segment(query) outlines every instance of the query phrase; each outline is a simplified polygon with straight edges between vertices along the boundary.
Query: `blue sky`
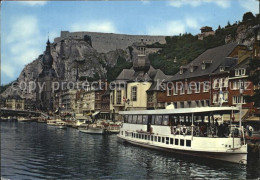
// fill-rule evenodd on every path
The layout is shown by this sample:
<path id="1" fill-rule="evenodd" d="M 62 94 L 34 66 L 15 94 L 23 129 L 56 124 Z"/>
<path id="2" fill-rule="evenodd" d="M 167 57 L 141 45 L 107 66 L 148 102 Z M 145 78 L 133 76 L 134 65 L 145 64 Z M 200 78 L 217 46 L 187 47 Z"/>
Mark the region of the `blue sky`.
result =
<path id="1" fill-rule="evenodd" d="M 49 31 L 50 41 L 52 42 L 54 38 L 59 36 L 61 30 L 76 31 L 86 31 L 132 34 L 161 35 L 176 35 L 187 32 L 195 35 L 199 33 L 200 27 L 207 25 L 216 29 L 218 25 L 225 26 L 229 20 L 232 23 L 236 21 L 241 20 L 244 13 L 250 11 L 255 14 L 258 13 L 258 2 L 255 0 L 172 0 L 170 1 L 57 1 L 53 2 L 49 1 L 23 1 L 25 2 L 10 1 L 2 2 L 1 7 L 1 83 L 6 84 L 17 78 L 25 65 L 33 61 L 44 51 Z"/>

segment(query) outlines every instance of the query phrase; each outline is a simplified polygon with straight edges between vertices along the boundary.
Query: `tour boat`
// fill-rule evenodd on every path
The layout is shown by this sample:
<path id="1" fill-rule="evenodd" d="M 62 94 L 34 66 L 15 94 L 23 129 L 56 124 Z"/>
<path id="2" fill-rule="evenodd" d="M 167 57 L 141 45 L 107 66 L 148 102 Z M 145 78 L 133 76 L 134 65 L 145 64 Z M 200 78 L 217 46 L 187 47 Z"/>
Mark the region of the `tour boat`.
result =
<path id="1" fill-rule="evenodd" d="M 173 153 L 177 153 L 225 161 L 234 163 L 247 164 L 247 145 L 245 144 L 243 127 L 232 124 L 234 113 L 239 112 L 239 108 L 235 107 L 203 107 L 199 108 L 166 109 L 152 110 L 128 111 L 121 111 L 118 113 L 124 116 L 124 122 L 118 135 L 119 139 L 139 146 L 161 150 L 165 150 Z M 228 124 L 221 121 L 222 114 L 230 114 L 230 123 Z"/>
<path id="2" fill-rule="evenodd" d="M 95 123 L 93 124 L 81 124 L 78 128 L 79 131 L 84 133 L 93 134 L 103 134 L 105 133 L 105 129 L 104 125 Z"/>
<path id="3" fill-rule="evenodd" d="M 107 133 L 112 134 L 118 134 L 120 131 L 121 123 L 119 123 L 109 122 L 107 127 L 106 128 Z"/>

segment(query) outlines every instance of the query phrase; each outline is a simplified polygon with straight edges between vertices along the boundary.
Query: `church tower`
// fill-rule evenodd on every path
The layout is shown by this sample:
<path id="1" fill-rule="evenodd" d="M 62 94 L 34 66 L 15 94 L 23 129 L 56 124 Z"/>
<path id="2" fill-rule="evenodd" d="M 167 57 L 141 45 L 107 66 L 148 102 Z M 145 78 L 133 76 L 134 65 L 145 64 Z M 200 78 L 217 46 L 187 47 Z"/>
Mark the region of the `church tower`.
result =
<path id="1" fill-rule="evenodd" d="M 51 54 L 51 46 L 49 40 L 50 39 L 48 39 L 45 52 L 43 57 L 42 60 L 42 71 L 39 75 L 38 79 L 37 80 L 36 99 L 38 103 L 38 109 L 48 112 L 49 111 L 53 111 L 54 96 L 54 92 L 52 88 L 52 86 L 53 82 L 57 81 L 57 76 L 56 72 L 53 68 L 52 66 L 53 64 L 53 58 Z"/>
<path id="2" fill-rule="evenodd" d="M 135 72 L 144 74 L 147 73 L 150 67 L 150 62 L 147 56 L 146 55 L 146 45 L 143 41 L 143 39 L 141 39 L 141 42 L 137 44 L 138 54 L 138 58 L 133 63 L 133 68 Z"/>

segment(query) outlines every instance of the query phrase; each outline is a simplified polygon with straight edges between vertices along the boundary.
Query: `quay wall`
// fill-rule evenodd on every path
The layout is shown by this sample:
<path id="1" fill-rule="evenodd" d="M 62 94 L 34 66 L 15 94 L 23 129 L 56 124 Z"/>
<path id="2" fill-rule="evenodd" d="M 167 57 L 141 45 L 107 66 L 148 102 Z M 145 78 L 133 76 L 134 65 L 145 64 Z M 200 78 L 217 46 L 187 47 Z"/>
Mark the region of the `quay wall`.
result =
<path id="1" fill-rule="evenodd" d="M 166 42 L 165 37 L 167 36 L 158 36 L 138 35 L 133 35 L 119 34 L 109 33 L 89 32 L 77 32 L 61 31 L 60 37 L 58 37 L 54 39 L 54 43 L 56 43 L 62 40 L 63 39 L 69 38 L 78 39 L 83 39 L 85 35 L 87 35 L 91 37 L 92 43 L 93 48 L 94 48 L 99 52 L 105 53 L 111 51 L 118 49 L 125 49 L 129 46 L 136 42 L 140 42 L 142 38 L 143 40 L 146 44 L 152 44 L 158 42 L 161 44 L 165 44 Z"/>

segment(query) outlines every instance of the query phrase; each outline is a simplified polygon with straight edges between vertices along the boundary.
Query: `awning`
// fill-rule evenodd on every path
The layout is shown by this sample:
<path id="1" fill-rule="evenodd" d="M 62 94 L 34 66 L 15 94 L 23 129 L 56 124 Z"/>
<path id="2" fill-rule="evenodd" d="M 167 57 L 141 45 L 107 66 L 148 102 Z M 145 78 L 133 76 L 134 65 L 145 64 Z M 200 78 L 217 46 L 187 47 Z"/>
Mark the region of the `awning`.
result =
<path id="1" fill-rule="evenodd" d="M 243 120 L 245 116 L 248 112 L 250 110 L 246 109 L 242 109 L 242 113 L 241 114 L 242 120 Z M 235 120 L 233 121 L 235 122 L 239 122 L 240 118 L 240 113 L 234 113 Z M 230 115 L 228 114 L 224 114 L 223 116 L 223 120 L 226 121 L 230 121 Z"/>
<path id="2" fill-rule="evenodd" d="M 100 111 L 96 111 L 96 112 L 91 115 L 94 116 L 95 116 L 100 113 Z"/>

